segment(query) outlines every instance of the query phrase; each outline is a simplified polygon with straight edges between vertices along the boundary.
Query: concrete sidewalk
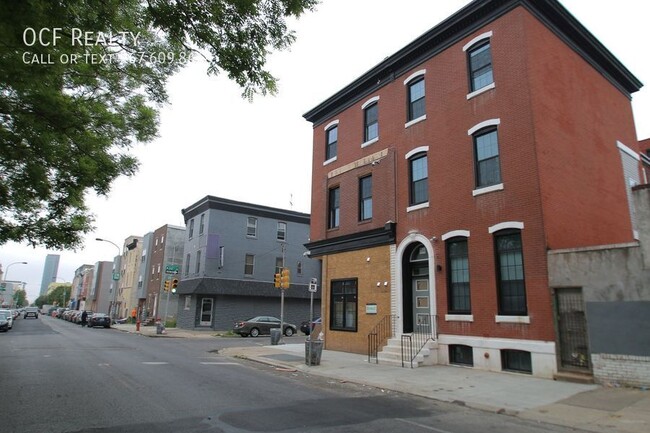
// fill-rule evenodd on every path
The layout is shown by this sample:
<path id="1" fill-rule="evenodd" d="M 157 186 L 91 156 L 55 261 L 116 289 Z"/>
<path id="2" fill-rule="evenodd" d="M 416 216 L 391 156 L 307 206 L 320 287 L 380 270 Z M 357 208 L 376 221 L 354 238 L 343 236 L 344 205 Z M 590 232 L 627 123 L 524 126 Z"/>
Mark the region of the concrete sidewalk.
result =
<path id="1" fill-rule="evenodd" d="M 306 366 L 305 344 L 281 344 L 276 345 L 227 348 L 219 350 L 221 355 L 248 359 L 291 371 L 298 371 L 326 377 L 343 382 L 352 382 L 438 400 L 460 404 L 479 409 L 516 416 L 525 419 L 561 425 L 595 432 L 650 433 L 650 391 L 645 390 L 580 384 L 535 378 L 521 374 L 488 372 L 462 367 L 437 365 L 412 369 L 369 363 L 365 355 L 326 350 L 322 353 L 320 365 Z M 165 334 L 156 334 L 156 327 L 141 327 L 140 334 L 155 337 L 198 338 L 217 338 L 219 333 L 213 330 L 203 331 L 167 329 Z M 122 331 L 135 332 L 135 325 L 115 325 Z M 271 341 L 262 336 L 261 341 Z"/>

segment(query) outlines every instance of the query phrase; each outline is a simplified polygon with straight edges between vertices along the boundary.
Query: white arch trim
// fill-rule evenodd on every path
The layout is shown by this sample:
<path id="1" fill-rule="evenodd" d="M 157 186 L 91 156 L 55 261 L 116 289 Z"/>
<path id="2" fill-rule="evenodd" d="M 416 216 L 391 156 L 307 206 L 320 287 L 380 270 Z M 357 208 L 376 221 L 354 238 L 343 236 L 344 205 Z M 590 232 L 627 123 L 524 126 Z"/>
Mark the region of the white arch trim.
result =
<path id="1" fill-rule="evenodd" d="M 404 85 L 406 85 L 415 78 L 423 75 L 426 73 L 426 69 L 422 69 L 422 70 L 417 71 L 412 74 L 407 78 L 404 81 Z"/>
<path id="2" fill-rule="evenodd" d="M 494 32 L 490 31 L 484 33 L 477 36 L 471 40 L 466 44 L 462 47 L 463 51 L 466 51 L 478 42 L 483 41 L 481 40 L 487 39 L 492 37 L 493 33 Z"/>
<path id="3" fill-rule="evenodd" d="M 455 230 L 446 233 L 441 236 L 442 241 L 446 241 L 448 239 L 455 237 L 470 237 L 470 232 L 467 230 Z"/>
<path id="4" fill-rule="evenodd" d="M 488 232 L 491 234 L 501 230 L 508 229 L 517 229 L 521 230 L 525 227 L 523 222 L 513 221 L 509 221 L 511 222 L 505 222 L 499 223 L 488 228 Z"/>
<path id="5" fill-rule="evenodd" d="M 404 252 L 408 246 L 416 242 L 421 243 L 427 250 L 429 269 L 429 280 L 430 314 L 433 315 L 437 314 L 435 278 L 435 255 L 433 247 L 430 240 L 425 236 L 419 233 L 410 233 L 400 242 L 395 254 L 395 274 L 396 284 L 393 286 L 396 291 L 396 307 L 391 311 L 397 311 L 398 318 L 396 329 L 396 335 L 401 335 L 403 331 L 403 316 L 404 312 L 403 305 L 403 278 L 402 276 L 403 270 L 402 261 Z"/>
<path id="6" fill-rule="evenodd" d="M 494 118 L 496 119 L 492 119 L 486 120 L 477 124 L 468 130 L 467 134 L 470 136 L 472 135 L 479 130 L 489 126 L 496 126 L 500 124 L 500 118 Z"/>
<path id="7" fill-rule="evenodd" d="M 379 101 L 380 97 L 378 96 L 376 96 L 369 99 L 361 105 L 362 110 L 364 110 L 370 105 L 378 101 Z"/>
<path id="8" fill-rule="evenodd" d="M 327 124 L 324 128 L 326 131 L 332 127 L 339 124 L 339 120 L 337 119 Z"/>
<path id="9" fill-rule="evenodd" d="M 414 155 L 423 152 L 428 152 L 429 150 L 429 146 L 420 146 L 410 151 L 405 155 L 405 159 L 407 159 L 407 160 L 413 156 Z"/>

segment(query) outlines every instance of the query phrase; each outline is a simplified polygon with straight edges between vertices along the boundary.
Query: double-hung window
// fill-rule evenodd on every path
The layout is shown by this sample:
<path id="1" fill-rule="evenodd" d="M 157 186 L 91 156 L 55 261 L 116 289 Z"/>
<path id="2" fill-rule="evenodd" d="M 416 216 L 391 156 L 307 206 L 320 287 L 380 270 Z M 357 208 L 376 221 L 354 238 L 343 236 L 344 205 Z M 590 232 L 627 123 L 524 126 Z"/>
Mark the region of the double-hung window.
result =
<path id="1" fill-rule="evenodd" d="M 277 225 L 277 232 L 276 239 L 279 241 L 286 241 L 287 229 L 287 223 L 285 222 L 278 222 Z"/>
<path id="2" fill-rule="evenodd" d="M 471 314 L 469 267 L 468 242 L 466 237 L 454 237 L 446 241 L 447 262 L 448 270 L 448 311 L 452 314 Z"/>
<path id="3" fill-rule="evenodd" d="M 498 137 L 496 128 L 487 128 L 477 132 L 473 136 L 475 159 L 475 168 L 476 188 L 482 188 L 501 183 L 499 152 Z"/>
<path id="4" fill-rule="evenodd" d="M 422 76 L 413 80 L 408 85 L 408 122 L 419 118 L 425 115 L 425 84 L 424 77 Z"/>
<path id="5" fill-rule="evenodd" d="M 253 217 L 248 217 L 247 220 L 247 237 L 252 237 L 252 238 L 256 237 L 257 233 L 257 218 Z"/>
<path id="6" fill-rule="evenodd" d="M 340 187 L 336 187 L 329 190 L 328 203 L 328 229 L 338 228 L 340 223 Z"/>
<path id="7" fill-rule="evenodd" d="M 252 276 L 254 272 L 254 257 L 256 257 L 252 254 L 245 254 L 245 259 L 244 274 L 248 276 Z"/>
<path id="8" fill-rule="evenodd" d="M 345 280 L 337 280 L 331 282 L 331 303 L 330 308 L 331 315 L 330 328 L 334 330 L 353 331 L 357 331 L 357 298 L 358 284 L 356 279 L 347 279 Z"/>
<path id="9" fill-rule="evenodd" d="M 194 227 L 194 219 L 191 219 L 188 231 L 188 239 L 192 239 L 193 235 Z"/>
<path id="10" fill-rule="evenodd" d="M 337 156 L 338 131 L 338 124 L 335 125 L 326 130 L 326 151 L 325 160 L 327 161 Z"/>
<path id="11" fill-rule="evenodd" d="M 372 175 L 366 176 L 359 179 L 359 221 L 365 221 L 370 220 L 372 217 Z"/>
<path id="12" fill-rule="evenodd" d="M 523 251 L 521 235 L 521 230 L 511 229 L 499 231 L 494 233 L 498 286 L 498 303 L 499 315 L 519 315 L 523 316 L 527 315 L 526 292 L 524 274 Z"/>
<path id="13" fill-rule="evenodd" d="M 481 89 L 493 83 L 493 73 L 491 52 L 490 45 L 490 40 L 486 39 L 467 50 L 468 56 L 470 87 L 471 92 Z"/>
<path id="14" fill-rule="evenodd" d="M 412 206 L 428 202 L 428 174 L 427 153 L 420 153 L 409 159 L 409 174 L 410 178 L 409 199 L 409 205 Z"/>
<path id="15" fill-rule="evenodd" d="M 364 110 L 364 142 L 368 142 L 377 138 L 379 134 L 378 131 L 378 104 L 379 103 L 375 102 L 368 106 Z"/>

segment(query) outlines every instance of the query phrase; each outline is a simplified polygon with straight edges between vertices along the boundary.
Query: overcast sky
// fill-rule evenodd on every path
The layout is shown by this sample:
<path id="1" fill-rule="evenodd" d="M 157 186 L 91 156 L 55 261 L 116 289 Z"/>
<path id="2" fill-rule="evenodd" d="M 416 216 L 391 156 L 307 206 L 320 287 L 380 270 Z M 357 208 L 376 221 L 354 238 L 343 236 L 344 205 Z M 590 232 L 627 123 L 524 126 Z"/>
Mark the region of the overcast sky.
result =
<path id="1" fill-rule="evenodd" d="M 4 266 L 19 261 L 28 261 L 27 265 L 16 264 L 10 268 L 9 280 L 25 281 L 29 300 L 34 301 L 39 293 L 45 258 L 48 253 L 61 255 L 58 277 L 70 282 L 77 267 L 99 261 L 112 261 L 118 250 L 108 243 L 94 241 L 98 237 L 108 239 L 119 245 L 130 235 L 141 236 L 166 224 L 185 226 L 180 210 L 209 195 L 310 213 L 312 128 L 302 115 L 380 62 L 467 4 L 468 0 L 324 0 L 315 12 L 305 15 L 292 25 L 298 38 L 290 50 L 272 55 L 268 67 L 279 80 L 279 94 L 275 97 L 257 97 L 252 104 L 241 99 L 239 88 L 225 77 L 206 77 L 202 63 L 191 64 L 169 82 L 170 104 L 161 110 L 159 138 L 150 143 L 137 146 L 133 152 L 140 160 L 140 170 L 134 177 L 117 179 L 108 197 L 89 197 L 88 203 L 96 217 L 95 232 L 88 234 L 84 249 L 76 252 L 48 250 L 10 243 L 0 247 L 0 262 Z M 632 96 L 638 137 L 642 139 L 650 137 L 650 62 L 647 56 L 647 14 L 639 10 L 643 3 L 638 0 L 597 1 L 561 0 L 562 4 L 616 56 L 646 87 Z"/>

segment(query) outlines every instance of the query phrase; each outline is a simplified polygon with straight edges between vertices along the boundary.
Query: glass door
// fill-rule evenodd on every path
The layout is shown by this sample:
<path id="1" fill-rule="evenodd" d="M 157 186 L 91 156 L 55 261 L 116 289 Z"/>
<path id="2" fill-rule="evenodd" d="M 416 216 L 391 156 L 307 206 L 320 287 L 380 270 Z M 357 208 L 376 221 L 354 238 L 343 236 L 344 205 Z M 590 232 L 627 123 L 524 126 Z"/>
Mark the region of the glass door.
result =
<path id="1" fill-rule="evenodd" d="M 213 308 L 213 298 L 203 298 L 202 300 L 201 307 L 200 326 L 211 326 L 212 322 Z"/>

